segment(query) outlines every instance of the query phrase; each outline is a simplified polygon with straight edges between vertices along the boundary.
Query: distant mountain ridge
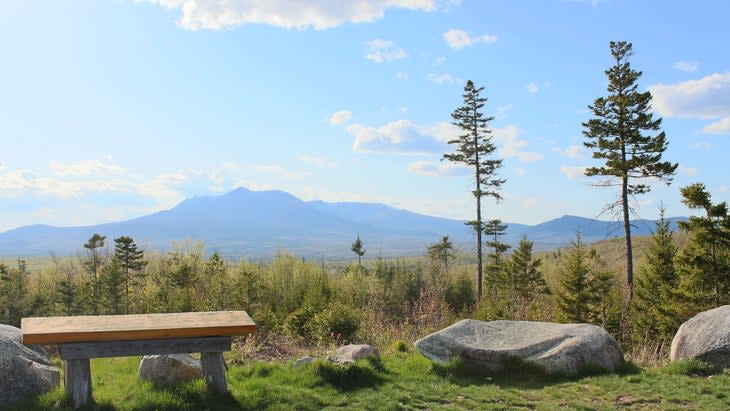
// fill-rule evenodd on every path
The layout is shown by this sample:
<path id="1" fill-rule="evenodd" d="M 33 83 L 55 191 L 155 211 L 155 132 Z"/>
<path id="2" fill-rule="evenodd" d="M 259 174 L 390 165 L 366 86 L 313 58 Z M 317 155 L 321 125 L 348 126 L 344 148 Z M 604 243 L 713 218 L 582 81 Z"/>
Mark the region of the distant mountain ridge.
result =
<path id="1" fill-rule="evenodd" d="M 341 258 L 351 256 L 350 245 L 357 234 L 362 238 L 369 255 L 397 256 L 422 255 L 427 247 L 447 234 L 464 252 L 473 249 L 473 235 L 463 221 L 425 215 L 376 203 L 305 201 L 283 191 L 252 191 L 241 187 L 223 195 L 195 197 L 183 201 L 171 209 L 124 221 L 79 227 L 58 227 L 38 224 L 21 227 L 0 233 L 0 257 L 17 257 L 43 255 L 53 252 L 62 255 L 74 254 L 95 232 L 107 236 L 108 243 L 122 235 L 132 236 L 137 243 L 149 249 L 168 250 L 172 241 L 188 238 L 204 241 L 209 250 L 217 250 L 226 257 L 268 258 L 281 248 L 304 258 Z M 550 249 L 568 245 L 579 229 L 585 243 L 623 235 L 622 223 L 566 215 L 534 226 L 510 223 L 503 241 L 514 245 L 523 234 L 534 242 L 537 249 Z M 632 221 L 636 235 L 649 235 L 654 226 L 653 220 Z M 685 217 L 676 217 L 669 220 L 674 223 Z"/>

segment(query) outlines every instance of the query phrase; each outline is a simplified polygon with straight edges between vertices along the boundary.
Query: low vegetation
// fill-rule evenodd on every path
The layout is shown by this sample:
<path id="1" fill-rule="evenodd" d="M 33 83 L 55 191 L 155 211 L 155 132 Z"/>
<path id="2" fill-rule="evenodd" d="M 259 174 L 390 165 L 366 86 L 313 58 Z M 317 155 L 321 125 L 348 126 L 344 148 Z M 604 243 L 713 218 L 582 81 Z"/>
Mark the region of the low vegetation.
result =
<path id="1" fill-rule="evenodd" d="M 730 405 L 726 392 L 730 377 L 723 374 L 711 376 L 684 371 L 697 369 L 697 364 L 684 364 L 684 370 L 667 372 L 663 369 L 627 367 L 621 374 L 596 375 L 573 379 L 548 378 L 529 373 L 511 374 L 494 377 L 464 375 L 447 368 L 434 368 L 430 361 L 408 348 L 406 352 L 395 350 L 386 354 L 380 362 L 357 361 L 354 365 L 343 367 L 320 360 L 296 370 L 291 368 L 291 361 L 264 362 L 256 361 L 229 367 L 228 378 L 230 395 L 222 396 L 208 393 L 202 380 L 171 387 L 159 387 L 136 379 L 136 371 L 139 361 L 137 357 L 91 360 L 97 410 L 226 410 L 292 409 L 307 410 L 334 409 L 464 409 L 611 409 L 620 408 L 658 410 L 676 409 L 705 410 L 727 409 Z M 60 387 L 51 393 L 15 405 L 11 410 L 70 410 Z"/>

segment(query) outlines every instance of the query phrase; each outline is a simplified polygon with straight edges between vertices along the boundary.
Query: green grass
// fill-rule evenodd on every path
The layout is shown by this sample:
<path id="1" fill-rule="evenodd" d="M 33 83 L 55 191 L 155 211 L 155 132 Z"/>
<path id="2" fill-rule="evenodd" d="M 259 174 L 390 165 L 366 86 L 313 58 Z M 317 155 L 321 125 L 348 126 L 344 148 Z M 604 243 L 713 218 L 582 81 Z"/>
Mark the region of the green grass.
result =
<path id="1" fill-rule="evenodd" d="M 136 374 L 139 358 L 92 359 L 93 386 L 97 409 L 106 410 L 288 410 L 353 409 L 376 410 L 441 409 L 528 409 L 549 410 L 561 408 L 582 410 L 637 409 L 661 410 L 674 409 L 707 410 L 730 409 L 730 399 L 726 395 L 730 377 L 721 373 L 708 378 L 691 372 L 668 369 L 641 369 L 629 366 L 620 373 L 596 375 L 573 379 L 546 377 L 528 367 L 521 367 L 519 372 L 492 377 L 461 372 L 457 367 L 435 367 L 425 358 L 411 350 L 404 352 L 395 350 L 380 361 L 360 361 L 347 367 L 340 367 L 320 360 L 294 371 L 290 363 L 256 362 L 241 366 L 232 366 L 228 372 L 229 395 L 215 395 L 207 392 L 201 380 L 172 387 L 158 387 L 137 380 Z M 61 410 L 70 409 L 60 388 L 52 392 L 16 405 L 12 410 Z M 684 364 L 682 370 L 696 370 L 698 366 Z"/>

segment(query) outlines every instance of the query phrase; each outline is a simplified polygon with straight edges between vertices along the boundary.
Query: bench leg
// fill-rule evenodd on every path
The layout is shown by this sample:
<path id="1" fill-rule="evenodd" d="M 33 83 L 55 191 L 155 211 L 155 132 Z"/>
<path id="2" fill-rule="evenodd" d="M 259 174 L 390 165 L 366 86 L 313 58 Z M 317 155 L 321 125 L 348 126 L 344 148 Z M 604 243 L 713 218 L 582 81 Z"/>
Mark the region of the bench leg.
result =
<path id="1" fill-rule="evenodd" d="M 72 401 L 72 406 L 76 409 L 88 404 L 92 401 L 92 387 L 90 367 L 90 363 L 89 359 L 64 360 L 64 384 L 68 398 Z"/>
<path id="2" fill-rule="evenodd" d="M 227 385 L 225 373 L 225 364 L 222 352 L 203 352 L 201 355 L 201 363 L 202 373 L 209 390 L 220 393 L 227 393 Z"/>

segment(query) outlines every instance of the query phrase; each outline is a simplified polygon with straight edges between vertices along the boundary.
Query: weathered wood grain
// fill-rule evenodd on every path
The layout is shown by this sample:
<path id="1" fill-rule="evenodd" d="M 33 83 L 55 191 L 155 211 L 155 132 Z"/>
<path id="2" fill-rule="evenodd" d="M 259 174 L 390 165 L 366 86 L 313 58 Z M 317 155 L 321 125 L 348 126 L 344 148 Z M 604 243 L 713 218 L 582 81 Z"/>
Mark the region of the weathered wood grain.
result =
<path id="1" fill-rule="evenodd" d="M 185 338 L 245 335 L 255 332 L 256 325 L 245 311 L 219 311 L 215 312 L 204 312 L 153 314 L 85 316 L 57 317 L 40 317 L 22 318 L 21 323 L 24 344 L 56 344 L 74 342 L 147 340 L 156 339 Z"/>
<path id="2" fill-rule="evenodd" d="M 224 358 L 221 352 L 201 352 L 201 369 L 204 380 L 205 379 L 208 389 L 219 393 L 223 393 L 227 392 L 227 384 L 225 374 L 225 365 Z"/>
<path id="3" fill-rule="evenodd" d="M 71 401 L 73 407 L 77 409 L 88 404 L 92 401 L 92 387 L 90 367 L 90 363 L 88 359 L 64 360 L 64 384 L 67 396 Z"/>
<path id="4" fill-rule="evenodd" d="M 58 345 L 60 357 L 65 360 L 76 359 L 118 357 L 144 355 L 176 354 L 183 353 L 216 352 L 230 351 L 233 337 L 201 337 L 195 338 L 156 340 L 124 341 L 108 341 L 73 343 L 63 343 Z"/>

